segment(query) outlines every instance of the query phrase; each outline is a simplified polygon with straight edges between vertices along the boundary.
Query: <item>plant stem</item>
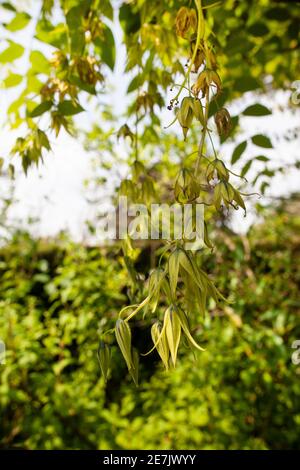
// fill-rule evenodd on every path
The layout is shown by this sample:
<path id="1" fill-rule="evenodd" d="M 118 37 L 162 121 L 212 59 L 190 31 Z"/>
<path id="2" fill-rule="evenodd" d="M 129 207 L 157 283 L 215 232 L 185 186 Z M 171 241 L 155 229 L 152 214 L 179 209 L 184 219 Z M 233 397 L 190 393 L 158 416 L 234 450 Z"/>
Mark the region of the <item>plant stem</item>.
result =
<path id="1" fill-rule="evenodd" d="M 209 110 L 209 87 L 206 92 L 205 99 L 206 97 L 205 107 L 204 124 L 205 124 L 202 130 L 202 133 L 200 141 L 198 148 L 198 155 L 196 163 L 195 173 L 197 177 L 197 175 L 199 171 L 201 158 L 202 156 L 205 139 L 207 129 Z"/>

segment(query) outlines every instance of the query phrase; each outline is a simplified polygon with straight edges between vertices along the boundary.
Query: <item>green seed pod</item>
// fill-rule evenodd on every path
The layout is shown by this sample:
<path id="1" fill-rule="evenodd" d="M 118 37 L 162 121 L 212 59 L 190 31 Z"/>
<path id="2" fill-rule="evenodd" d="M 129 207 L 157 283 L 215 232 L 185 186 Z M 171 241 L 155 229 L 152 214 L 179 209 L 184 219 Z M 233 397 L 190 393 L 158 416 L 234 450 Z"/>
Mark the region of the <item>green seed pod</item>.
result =
<path id="1" fill-rule="evenodd" d="M 110 368 L 111 358 L 111 350 L 110 348 L 105 342 L 101 341 L 99 346 L 98 353 L 98 358 L 102 374 L 104 378 L 105 382 L 107 382 L 107 380 Z"/>
<path id="2" fill-rule="evenodd" d="M 202 105 L 199 99 L 195 98 L 193 100 L 193 109 L 194 115 L 196 118 L 202 125 L 203 126 L 205 125 L 205 121 L 204 116 Z"/>
<path id="3" fill-rule="evenodd" d="M 168 264 L 168 268 L 170 284 L 171 291 L 174 297 L 175 297 L 177 284 L 178 280 L 179 266 L 179 258 L 180 250 L 176 249 L 169 257 Z"/>
<path id="4" fill-rule="evenodd" d="M 222 197 L 221 188 L 221 183 L 219 183 L 215 186 L 214 191 L 214 195 L 213 199 L 216 210 L 220 210 L 221 206 Z"/>
<path id="5" fill-rule="evenodd" d="M 226 136 L 228 135 L 230 131 L 232 126 L 230 114 L 226 108 L 221 108 L 221 109 L 217 111 L 214 117 L 215 122 L 217 127 L 218 133 L 221 137 L 222 135 Z"/>
<path id="6" fill-rule="evenodd" d="M 228 207 L 228 204 L 231 204 L 234 198 L 234 189 L 231 184 L 225 181 L 221 181 L 221 191 L 222 197 L 226 206 Z"/>
<path id="7" fill-rule="evenodd" d="M 122 319 L 118 319 L 116 323 L 115 333 L 117 342 L 119 346 L 123 356 L 126 362 L 128 369 L 131 369 L 133 366 L 131 350 L 131 331 L 129 326 L 127 322 L 126 322 Z"/>
<path id="8" fill-rule="evenodd" d="M 233 199 L 238 205 L 239 206 L 245 211 L 245 216 L 246 214 L 246 209 L 244 201 L 242 197 L 239 192 L 235 188 L 234 191 L 234 195 Z"/>
<path id="9" fill-rule="evenodd" d="M 190 332 L 190 330 L 187 317 L 183 310 L 179 309 L 177 309 L 176 312 L 183 331 L 188 341 L 192 346 L 201 351 L 205 351 L 193 338 Z"/>
<path id="10" fill-rule="evenodd" d="M 186 139 L 187 133 L 189 129 L 191 126 L 194 115 L 193 108 L 193 103 L 192 98 L 188 97 L 184 97 L 181 103 L 181 106 L 177 113 L 177 117 L 180 124 L 182 128 L 184 136 L 184 139 Z"/>
<path id="11" fill-rule="evenodd" d="M 151 331 L 151 335 L 154 345 L 156 345 L 156 348 L 159 355 L 162 360 L 165 367 L 168 371 L 169 363 L 169 349 L 166 334 L 164 329 L 163 333 L 162 330 L 160 322 L 155 322 L 152 326 Z"/>
<path id="12" fill-rule="evenodd" d="M 139 363 L 139 356 L 138 352 L 134 347 L 132 350 L 132 365 L 130 369 L 129 368 L 129 372 L 136 386 L 137 388 L 138 386 L 138 381 Z"/>
<path id="13" fill-rule="evenodd" d="M 222 160 L 217 159 L 216 161 L 215 168 L 217 172 L 218 177 L 220 180 L 223 179 L 227 181 L 229 180 L 229 173 L 225 165 Z"/>
<path id="14" fill-rule="evenodd" d="M 173 307 L 169 307 L 165 313 L 164 319 L 164 323 L 166 328 L 166 334 L 168 345 L 170 352 L 172 361 L 175 367 L 176 363 L 177 353 L 181 335 L 181 324 L 178 316 L 175 311 Z"/>
<path id="15" fill-rule="evenodd" d="M 219 159 L 215 158 L 212 162 L 210 162 L 207 168 L 206 172 L 206 176 L 208 183 L 217 175 L 218 179 L 228 181 L 229 179 L 229 172 L 226 167 L 224 163 Z"/>
<path id="16" fill-rule="evenodd" d="M 138 180 L 140 176 L 145 174 L 146 172 L 145 166 L 140 162 L 136 160 L 135 161 L 132 166 L 132 171 L 133 177 L 137 180 Z"/>

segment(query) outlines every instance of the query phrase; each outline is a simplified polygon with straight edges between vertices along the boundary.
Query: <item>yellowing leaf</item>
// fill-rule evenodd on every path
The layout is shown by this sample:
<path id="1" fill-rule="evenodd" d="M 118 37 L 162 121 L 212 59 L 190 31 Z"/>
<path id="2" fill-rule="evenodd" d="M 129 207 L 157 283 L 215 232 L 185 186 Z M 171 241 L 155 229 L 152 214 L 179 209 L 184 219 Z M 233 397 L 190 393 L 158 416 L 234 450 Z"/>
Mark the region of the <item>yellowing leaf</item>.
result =
<path id="1" fill-rule="evenodd" d="M 180 340 L 181 334 L 181 324 L 179 318 L 176 313 L 174 309 L 171 307 L 165 312 L 164 323 L 166 326 L 166 335 L 169 348 L 173 364 L 176 365 L 176 361 L 178 348 Z"/>
<path id="2" fill-rule="evenodd" d="M 171 291 L 175 298 L 177 284 L 178 280 L 179 266 L 179 255 L 180 251 L 179 250 L 175 250 L 170 256 L 168 262 L 169 271 L 169 275 Z"/>
<path id="3" fill-rule="evenodd" d="M 111 351 L 109 347 L 106 343 L 102 342 L 101 341 L 98 351 L 98 358 L 102 374 L 106 383 L 107 380 L 109 371 L 110 368 L 111 352 Z"/>
<path id="4" fill-rule="evenodd" d="M 169 365 L 169 349 L 166 335 L 164 330 L 162 334 L 162 329 L 159 322 L 155 322 L 152 326 L 151 331 L 151 335 L 153 342 L 156 347 L 157 351 L 163 362 L 166 369 L 168 369 Z"/>
<path id="5" fill-rule="evenodd" d="M 182 328 L 189 342 L 196 348 L 201 351 L 205 351 L 205 349 L 200 346 L 193 338 L 190 332 L 189 328 L 188 321 L 184 312 L 180 309 L 178 309 L 177 312 L 178 317 Z"/>
<path id="6" fill-rule="evenodd" d="M 119 346 L 127 365 L 128 369 L 131 369 L 133 366 L 131 350 L 131 331 L 129 326 L 127 322 L 126 322 L 122 319 L 118 319 L 116 323 L 115 333 L 117 342 Z"/>
<path id="7" fill-rule="evenodd" d="M 136 386 L 138 387 L 138 374 L 139 368 L 138 370 L 139 362 L 139 356 L 138 352 L 134 347 L 132 350 L 132 365 L 130 369 L 129 368 L 129 372 Z"/>

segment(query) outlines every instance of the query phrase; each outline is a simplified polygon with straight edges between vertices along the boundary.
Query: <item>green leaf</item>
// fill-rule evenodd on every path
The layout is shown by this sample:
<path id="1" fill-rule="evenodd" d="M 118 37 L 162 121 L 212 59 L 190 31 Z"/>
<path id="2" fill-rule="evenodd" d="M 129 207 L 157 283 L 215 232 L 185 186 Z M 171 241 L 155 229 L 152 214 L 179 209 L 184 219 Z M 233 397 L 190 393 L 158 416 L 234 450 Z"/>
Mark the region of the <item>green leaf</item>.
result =
<path id="1" fill-rule="evenodd" d="M 231 159 L 231 164 L 233 164 L 238 161 L 241 156 L 244 152 L 247 146 L 247 141 L 243 141 L 242 143 L 238 144 L 236 148 L 234 150 Z"/>
<path id="2" fill-rule="evenodd" d="M 233 31 L 231 35 L 228 38 L 226 52 L 228 57 L 230 57 L 236 54 L 247 54 L 253 48 L 253 44 L 249 39 L 249 34 L 244 30 L 245 29 L 240 27 Z"/>
<path id="3" fill-rule="evenodd" d="M 241 174 L 241 176 L 245 176 L 249 170 L 252 164 L 253 160 L 249 160 L 244 166 L 242 169 Z"/>
<path id="4" fill-rule="evenodd" d="M 82 54 L 85 44 L 85 37 L 84 30 L 82 24 L 82 10 L 81 6 L 75 6 L 69 10 L 66 16 L 66 20 L 68 27 L 69 31 L 69 35 L 71 42 L 71 52 L 74 54 Z"/>
<path id="5" fill-rule="evenodd" d="M 179 250 L 175 250 L 170 256 L 168 261 L 169 273 L 170 286 L 172 294 L 175 296 L 178 279 L 179 267 L 179 255 L 180 251 Z"/>
<path id="6" fill-rule="evenodd" d="M 98 358 L 102 374 L 105 381 L 106 383 L 107 381 L 110 368 L 111 358 L 111 350 L 110 348 L 105 342 L 101 341 L 98 350 Z"/>
<path id="7" fill-rule="evenodd" d="M 137 388 L 138 386 L 139 368 L 139 355 L 137 350 L 135 349 L 137 348 L 132 348 L 132 365 L 130 369 L 129 368 L 129 372 L 136 386 Z"/>
<path id="8" fill-rule="evenodd" d="M 261 155 L 258 156 L 254 158 L 259 161 L 266 162 L 270 160 L 268 157 Z"/>
<path id="9" fill-rule="evenodd" d="M 222 92 L 218 98 L 217 100 L 212 100 L 209 107 L 209 117 L 213 116 L 218 110 L 224 106 L 230 95 L 230 90 L 227 88 L 223 88 Z"/>
<path id="10" fill-rule="evenodd" d="M 200 351 L 205 351 L 205 349 L 203 348 L 195 341 L 190 332 L 188 321 L 188 320 L 184 312 L 179 308 L 177 311 L 177 312 L 183 331 L 187 338 L 190 344 Z"/>
<path id="11" fill-rule="evenodd" d="M 30 74 L 29 73 L 27 80 L 27 90 L 29 93 L 38 94 L 39 96 L 40 92 L 41 88 L 42 88 L 44 83 L 39 80 L 36 75 Z"/>
<path id="12" fill-rule="evenodd" d="M 262 105 L 257 103 L 248 107 L 244 110 L 242 114 L 246 116 L 263 116 L 272 114 L 272 112 L 266 107 Z"/>
<path id="13" fill-rule="evenodd" d="M 2 2 L 0 6 L 8 10 L 9 11 L 16 12 L 16 9 L 11 3 L 7 2 Z"/>
<path id="14" fill-rule="evenodd" d="M 116 52 L 115 51 L 115 40 L 112 32 L 108 26 L 104 24 L 103 31 L 103 37 L 97 37 L 94 42 L 98 49 L 99 49 L 99 53 L 103 62 L 112 70 L 114 69 Z"/>
<path id="15" fill-rule="evenodd" d="M 267 18 L 271 20 L 282 21 L 284 21 L 290 18 L 290 14 L 288 10 L 284 8 L 279 7 L 275 7 L 265 12 L 266 19 Z"/>
<path id="16" fill-rule="evenodd" d="M 52 101 L 44 101 L 35 107 L 30 113 L 30 117 L 35 118 L 33 117 L 37 117 L 43 114 L 49 110 L 52 106 L 53 105 Z"/>
<path id="17" fill-rule="evenodd" d="M 252 36 L 257 37 L 262 37 L 269 33 L 269 29 L 265 24 L 261 22 L 256 22 L 258 23 L 255 23 L 248 28 L 248 31 Z"/>
<path id="18" fill-rule="evenodd" d="M 6 29 L 12 32 L 14 32 L 25 28 L 28 24 L 31 19 L 31 17 L 29 14 L 20 12 L 15 15 L 15 16 L 11 21 L 11 22 L 6 25 Z"/>
<path id="19" fill-rule="evenodd" d="M 181 324 L 180 320 L 178 316 L 173 308 L 169 308 L 165 313 L 164 322 L 166 326 L 166 336 L 171 356 L 172 361 L 175 367 L 176 363 L 177 353 L 181 335 Z"/>
<path id="20" fill-rule="evenodd" d="M 40 146 L 45 148 L 47 151 L 51 150 L 51 148 L 49 140 L 45 132 L 40 129 L 38 129 L 37 134 L 38 135 L 38 139 Z"/>
<path id="21" fill-rule="evenodd" d="M 4 84 L 6 88 L 14 87 L 18 85 L 22 82 L 23 78 L 23 76 L 18 74 L 10 73 L 4 80 Z"/>
<path id="22" fill-rule="evenodd" d="M 113 21 L 113 8 L 110 2 L 110 0 L 101 0 L 99 7 L 100 7 L 101 13 L 112 21 Z"/>
<path id="23" fill-rule="evenodd" d="M 115 333 L 117 342 L 119 346 L 123 356 L 126 362 L 128 369 L 130 369 L 134 366 L 132 362 L 131 341 L 131 331 L 129 326 L 128 323 L 121 319 L 118 319 L 116 323 Z"/>
<path id="24" fill-rule="evenodd" d="M 82 81 L 80 78 L 75 75 L 70 75 L 69 78 L 70 83 L 71 83 L 77 86 L 82 90 L 90 94 L 95 95 L 96 95 L 96 90 L 94 85 L 91 85 Z"/>
<path id="25" fill-rule="evenodd" d="M 133 8 L 133 4 L 124 4 L 124 2 L 120 9 L 119 14 L 119 19 L 122 27 L 127 35 L 133 34 L 134 33 L 138 31 L 141 25 L 141 21 L 139 13 L 136 13 Z"/>
<path id="26" fill-rule="evenodd" d="M 237 79 L 236 80 L 234 84 L 234 90 L 243 93 L 247 91 L 251 91 L 257 89 L 261 87 L 261 83 L 255 78 L 248 75 L 244 75 L 246 76 L 242 76 Z"/>
<path id="27" fill-rule="evenodd" d="M 163 335 L 162 332 L 161 326 L 159 322 L 155 322 L 152 326 L 151 331 L 151 335 L 153 342 L 156 347 L 158 353 L 163 362 L 164 366 L 165 366 L 166 370 L 168 370 L 169 364 L 169 349 L 166 335 L 164 329 Z"/>
<path id="28" fill-rule="evenodd" d="M 260 134 L 256 134 L 258 135 L 253 136 L 251 140 L 256 145 L 265 148 L 273 148 L 273 146 L 270 140 L 267 136 Z"/>
<path id="29" fill-rule="evenodd" d="M 9 164 L 8 168 L 8 172 L 10 179 L 14 179 L 15 175 L 15 168 L 13 164 Z"/>
<path id="30" fill-rule="evenodd" d="M 36 29 L 36 38 L 44 43 L 49 44 L 55 47 L 63 49 L 66 45 L 68 40 L 67 31 L 67 27 L 65 23 L 60 23 L 54 26 L 52 23 L 44 18 L 42 18 L 38 23 Z"/>
<path id="31" fill-rule="evenodd" d="M 45 56 L 39 51 L 35 50 L 30 52 L 30 60 L 32 71 L 36 73 L 41 73 L 48 74 L 50 70 L 50 66 L 49 62 Z"/>
<path id="32" fill-rule="evenodd" d="M 70 100 L 66 100 L 58 104 L 58 110 L 62 115 L 66 116 L 70 116 L 75 115 L 85 110 L 84 109 L 79 103 L 74 103 L 74 102 Z"/>
<path id="33" fill-rule="evenodd" d="M 142 82 L 142 78 L 141 75 L 138 75 L 134 77 L 129 84 L 128 88 L 127 89 L 127 93 L 130 93 L 137 89 L 137 88 L 141 86 Z"/>
<path id="34" fill-rule="evenodd" d="M 10 63 L 14 61 L 22 56 L 25 50 L 23 46 L 12 41 L 11 40 L 9 46 L 5 50 L 0 53 L 0 63 Z"/>

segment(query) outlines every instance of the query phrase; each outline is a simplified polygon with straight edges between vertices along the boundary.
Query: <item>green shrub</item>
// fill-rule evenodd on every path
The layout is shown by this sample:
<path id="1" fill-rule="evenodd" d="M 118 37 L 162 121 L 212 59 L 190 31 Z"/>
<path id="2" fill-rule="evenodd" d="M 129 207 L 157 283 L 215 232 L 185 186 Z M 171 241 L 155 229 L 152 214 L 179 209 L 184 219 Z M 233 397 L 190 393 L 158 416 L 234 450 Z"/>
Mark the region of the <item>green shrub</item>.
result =
<path id="1" fill-rule="evenodd" d="M 113 372 L 105 388 L 96 357 L 100 330 L 114 321 L 126 295 L 127 274 L 116 255 L 104 250 L 80 247 L 64 240 L 54 242 L 32 240 L 28 235 L 18 234 L 0 253 L 1 294 L 0 299 L 0 337 L 6 342 L 7 352 L 6 364 L 0 366 L 0 444 L 1 448 L 66 449 L 274 449 L 297 448 L 300 435 L 300 367 L 291 362 L 292 342 L 300 338 L 298 289 L 299 283 L 299 218 L 280 214 L 270 216 L 263 225 L 251 230 L 248 238 L 227 236 L 224 230 L 217 235 L 218 254 L 208 258 L 209 268 L 221 282 L 220 288 L 235 293 L 235 301 L 219 311 L 213 303 L 204 323 L 194 322 L 194 334 L 207 349 L 194 358 L 190 352 L 180 352 L 178 367 L 166 374 L 155 354 L 141 358 L 141 385 L 137 390 L 126 372 L 126 366 L 117 348 L 113 348 Z M 134 341 L 141 353 L 151 346 L 147 321 L 138 320 L 135 325 Z"/>

